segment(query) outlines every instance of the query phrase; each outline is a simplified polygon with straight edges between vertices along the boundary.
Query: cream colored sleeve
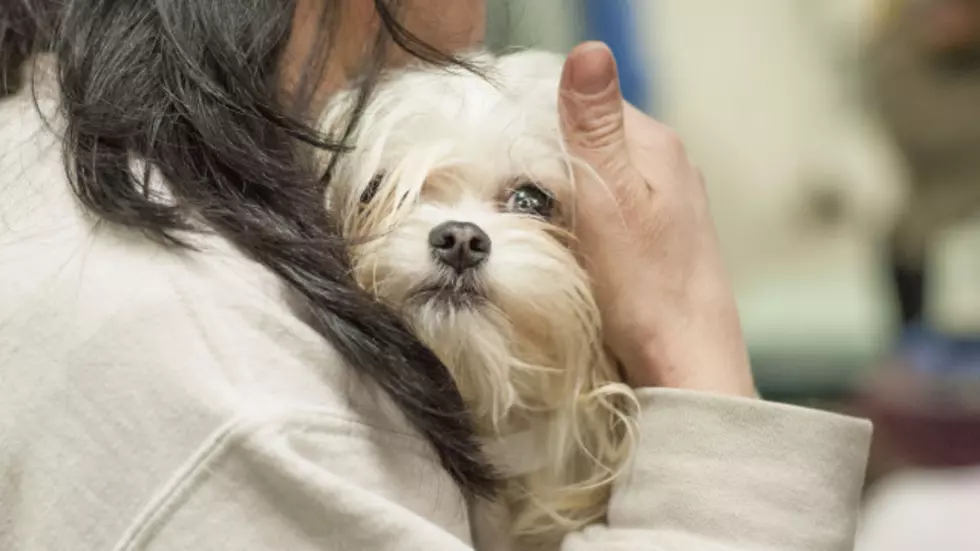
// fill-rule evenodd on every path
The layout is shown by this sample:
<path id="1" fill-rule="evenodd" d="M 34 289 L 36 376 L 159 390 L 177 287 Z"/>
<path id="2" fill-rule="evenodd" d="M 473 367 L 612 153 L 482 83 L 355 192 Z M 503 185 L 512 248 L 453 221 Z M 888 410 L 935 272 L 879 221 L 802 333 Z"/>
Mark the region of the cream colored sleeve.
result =
<path id="1" fill-rule="evenodd" d="M 614 491 L 607 526 L 596 526 L 567 538 L 562 551 L 660 550 L 664 551 L 851 551 L 871 434 L 871 423 L 838 415 L 779 404 L 662 389 L 641 391 L 643 406 L 640 447 L 632 471 Z"/>
<path id="2" fill-rule="evenodd" d="M 869 435 L 869 424 L 825 413 L 755 401 L 729 399 L 669 390 L 642 391 L 644 406 L 641 447 L 632 472 L 614 492 L 608 526 L 595 526 L 566 538 L 562 551 L 850 551 Z M 397 438 L 331 419 L 315 418 L 249 427 L 202 455 L 202 462 L 178 484 L 156 513 L 146 518 L 123 549 L 154 551 L 225 549 L 310 551 L 324 549 L 451 551 L 470 549 L 464 508 L 450 482 L 412 438 Z"/>

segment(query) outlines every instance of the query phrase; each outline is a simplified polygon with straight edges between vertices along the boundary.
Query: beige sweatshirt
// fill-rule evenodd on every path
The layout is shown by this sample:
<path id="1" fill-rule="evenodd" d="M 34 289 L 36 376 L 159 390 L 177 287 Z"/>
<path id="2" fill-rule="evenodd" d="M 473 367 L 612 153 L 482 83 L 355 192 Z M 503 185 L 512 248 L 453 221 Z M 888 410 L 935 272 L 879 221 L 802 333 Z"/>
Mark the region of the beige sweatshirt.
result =
<path id="1" fill-rule="evenodd" d="M 470 519 L 460 493 L 423 442 L 384 398 L 359 379 L 331 348 L 288 310 L 276 278 L 217 239 L 204 240 L 202 252 L 176 252 L 93 220 L 74 202 L 65 178 L 58 138 L 44 128 L 26 95 L 0 101 L 0 549 L 14 551 L 134 550 L 170 551 L 247 550 L 470 550 Z M 870 432 L 867 422 L 786 406 L 663 389 L 642 391 L 641 441 L 632 470 L 615 487 L 608 522 L 569 536 L 562 546 L 567 551 L 631 550 L 690 551 L 843 551 L 851 548 Z"/>

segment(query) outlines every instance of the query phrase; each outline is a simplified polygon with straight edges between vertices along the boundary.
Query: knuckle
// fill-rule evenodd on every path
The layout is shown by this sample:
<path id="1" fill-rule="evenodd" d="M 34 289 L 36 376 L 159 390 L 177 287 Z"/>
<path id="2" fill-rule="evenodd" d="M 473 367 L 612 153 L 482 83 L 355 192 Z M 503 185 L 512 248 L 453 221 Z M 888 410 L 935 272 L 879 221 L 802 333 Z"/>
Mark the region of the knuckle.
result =
<path id="1" fill-rule="evenodd" d="M 595 148 L 604 148 L 617 145 L 621 142 L 622 130 L 622 118 L 616 113 L 596 109 L 575 121 L 573 137 L 577 145 Z"/>
<path id="2" fill-rule="evenodd" d="M 614 98 L 588 97 L 568 95 L 563 103 L 562 115 L 565 120 L 566 129 L 570 132 L 569 140 L 574 145 L 593 147 L 606 147 L 612 145 L 618 145 L 622 140 L 624 125 L 622 103 Z"/>
<path id="3" fill-rule="evenodd" d="M 706 178 L 702 170 L 698 167 L 694 167 L 695 173 L 695 180 L 698 187 L 702 192 L 707 192 L 707 183 Z"/>
<path id="4" fill-rule="evenodd" d="M 686 158 L 687 154 L 686 147 L 680 135 L 673 129 L 669 127 L 663 127 L 660 138 L 662 147 L 669 157 L 674 158 Z"/>

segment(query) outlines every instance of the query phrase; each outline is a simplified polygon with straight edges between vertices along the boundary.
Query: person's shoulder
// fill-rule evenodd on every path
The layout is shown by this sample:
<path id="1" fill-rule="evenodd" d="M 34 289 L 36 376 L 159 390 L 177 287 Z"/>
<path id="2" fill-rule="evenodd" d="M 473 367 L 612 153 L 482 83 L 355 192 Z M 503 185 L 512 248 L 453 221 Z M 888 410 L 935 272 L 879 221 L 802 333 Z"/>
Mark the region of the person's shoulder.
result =
<path id="1" fill-rule="evenodd" d="M 317 405 L 353 417 L 348 397 L 351 388 L 360 388 L 348 365 L 331 345 L 297 316 L 279 279 L 258 263 L 247 258 L 217 234 L 186 235 L 194 249 L 162 244 L 135 230 L 108 223 L 86 211 L 74 197 L 65 178 L 53 168 L 29 166 L 0 193 L 0 313 L 0 356 L 15 379 L 21 370 L 73 371 L 73 377 L 90 369 L 89 378 L 103 381 L 103 388 L 165 380 L 175 384 L 168 391 L 197 395 L 192 399 L 215 406 L 231 417 L 242 407 L 252 410 L 263 404 Z M 115 378 L 114 368 L 127 370 L 127 378 Z M 38 164 L 60 161 L 41 158 Z"/>
<path id="2" fill-rule="evenodd" d="M 295 500 L 344 508 L 351 498 L 327 499 L 357 486 L 365 503 L 377 503 L 377 494 L 406 505 L 405 518 L 414 510 L 441 505 L 446 520 L 459 511 L 445 498 L 451 486 L 430 449 L 382 393 L 364 383 L 338 352 L 295 314 L 281 281 L 219 236 L 207 233 L 188 235 L 195 249 L 166 246 L 136 231 L 102 221 L 79 204 L 65 172 L 56 97 L 41 96 L 39 110 L 28 87 L 15 96 L 0 100 L 0 381 L 0 441 L 0 470 L 21 471 L 31 503 L 23 505 L 23 533 L 44 548 L 64 548 L 75 534 L 110 546 L 127 528 L 157 533 L 151 518 L 133 517 L 144 506 L 152 515 L 189 511 L 174 505 L 183 501 L 206 502 L 208 515 L 192 513 L 179 518 L 198 530 L 220 512 L 256 514 L 241 519 L 250 526 L 234 526 L 243 539 L 269 531 L 269 508 L 235 508 L 282 495 L 263 491 L 273 477 Z M 411 495 L 421 471 L 448 489 L 419 503 Z M 282 522 L 275 533 L 293 535 L 295 518 L 314 518 L 276 502 Z M 0 547 L 19 548 L 9 544 L 10 533 L 0 529 Z M 98 507 L 88 506 L 93 490 L 102 498 Z M 215 538 L 227 538 L 227 533 L 211 530 Z"/>
<path id="3" fill-rule="evenodd" d="M 195 249 L 167 246 L 133 229 L 116 226 L 98 218 L 80 204 L 67 177 L 61 142 L 56 93 L 51 90 L 50 73 L 36 72 L 34 91 L 29 85 L 15 96 L 0 101 L 0 252 L 0 358 L 11 375 L 39 369 L 84 371 L 82 364 L 104 366 L 89 375 L 113 384 L 105 365 L 123 366 L 142 380 L 165 379 L 180 382 L 184 389 L 203 393 L 199 398 L 213 404 L 217 395 L 225 398 L 230 414 L 238 405 L 280 401 L 298 405 L 317 404 L 357 418 L 348 399 L 352 389 L 365 386 L 351 379 L 351 368 L 331 345 L 294 314 L 281 281 L 257 262 L 250 260 L 220 236 L 205 232 L 185 236 Z M 47 71 L 51 62 L 42 58 L 36 67 Z"/>

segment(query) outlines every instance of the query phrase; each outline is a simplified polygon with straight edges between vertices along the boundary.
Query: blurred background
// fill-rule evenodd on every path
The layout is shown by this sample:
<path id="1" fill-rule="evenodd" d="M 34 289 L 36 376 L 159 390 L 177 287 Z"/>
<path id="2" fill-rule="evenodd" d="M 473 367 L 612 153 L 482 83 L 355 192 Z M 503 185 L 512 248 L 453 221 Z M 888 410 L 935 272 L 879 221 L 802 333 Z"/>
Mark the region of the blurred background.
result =
<path id="1" fill-rule="evenodd" d="M 706 175 L 721 238 L 738 295 L 743 323 L 760 390 L 767 398 L 871 417 L 876 425 L 858 551 L 980 550 L 980 0 L 491 0 L 489 40 L 494 48 L 532 47 L 564 52 L 583 39 L 607 41 L 618 58 L 628 100 L 673 126 L 685 140 L 690 155 Z"/>

